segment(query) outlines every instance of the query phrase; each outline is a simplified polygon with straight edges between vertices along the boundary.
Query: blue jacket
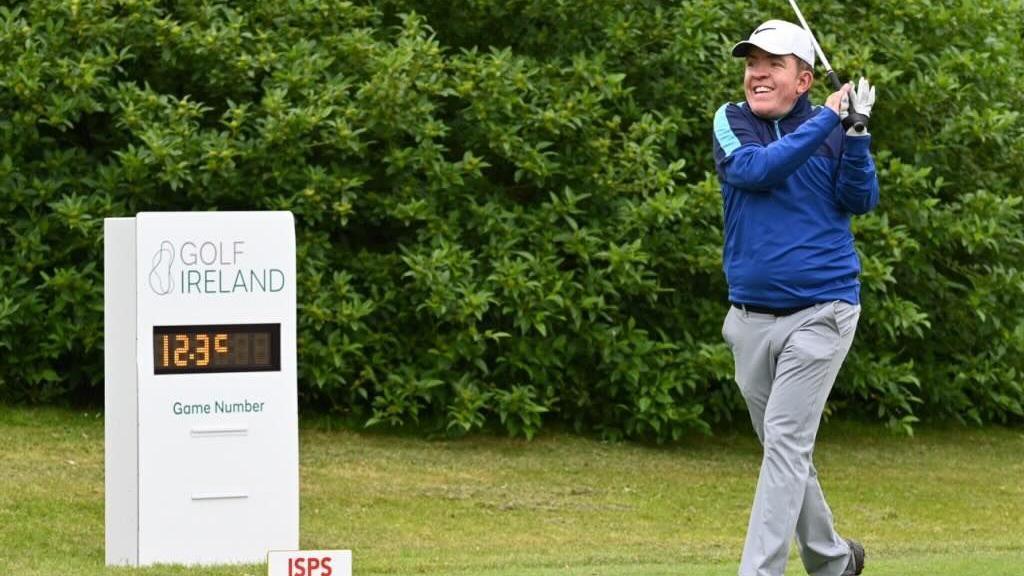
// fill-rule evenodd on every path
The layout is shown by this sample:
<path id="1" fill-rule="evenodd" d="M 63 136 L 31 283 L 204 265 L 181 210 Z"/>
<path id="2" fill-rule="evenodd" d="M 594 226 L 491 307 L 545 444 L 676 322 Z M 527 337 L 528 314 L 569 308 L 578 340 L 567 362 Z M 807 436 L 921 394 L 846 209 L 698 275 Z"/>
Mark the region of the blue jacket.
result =
<path id="1" fill-rule="evenodd" d="M 786 117 L 773 121 L 756 117 L 745 103 L 722 105 L 714 119 L 714 159 L 723 194 L 725 224 L 724 267 L 731 302 L 777 308 L 788 308 L 835 300 L 859 304 L 860 266 L 850 226 L 850 215 L 867 213 L 879 203 L 879 191 L 875 167 L 869 151 L 871 136 L 847 137 L 836 113 L 827 107 L 811 106 L 805 93 Z"/>

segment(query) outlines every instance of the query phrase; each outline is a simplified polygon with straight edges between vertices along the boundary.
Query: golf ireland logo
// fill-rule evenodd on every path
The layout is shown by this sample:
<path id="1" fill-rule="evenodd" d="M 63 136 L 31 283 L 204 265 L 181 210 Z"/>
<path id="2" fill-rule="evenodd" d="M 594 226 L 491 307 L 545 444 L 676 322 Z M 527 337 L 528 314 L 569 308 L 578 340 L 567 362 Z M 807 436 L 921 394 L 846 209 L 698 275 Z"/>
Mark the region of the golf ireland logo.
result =
<path id="1" fill-rule="evenodd" d="M 170 241 L 164 240 L 153 257 L 151 270 L 149 274 L 149 284 L 151 289 L 155 294 L 163 296 L 171 293 L 174 289 L 173 277 L 171 273 L 171 269 L 174 258 L 174 246 Z"/>
<path id="2" fill-rule="evenodd" d="M 166 296 L 174 293 L 204 295 L 248 293 L 280 293 L 285 285 L 285 274 L 280 268 L 246 268 L 240 264 L 249 257 L 244 240 L 227 241 L 223 240 L 187 240 L 177 244 L 169 240 L 163 240 L 153 255 L 148 278 L 149 287 L 156 296 Z"/>

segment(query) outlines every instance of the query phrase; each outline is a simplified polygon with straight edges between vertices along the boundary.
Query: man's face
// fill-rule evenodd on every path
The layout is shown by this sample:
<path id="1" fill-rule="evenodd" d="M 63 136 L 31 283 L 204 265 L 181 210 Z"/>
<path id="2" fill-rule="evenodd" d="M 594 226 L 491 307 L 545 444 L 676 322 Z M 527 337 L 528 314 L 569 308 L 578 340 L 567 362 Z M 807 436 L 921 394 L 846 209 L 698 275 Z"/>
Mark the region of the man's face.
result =
<path id="1" fill-rule="evenodd" d="M 809 71 L 801 69 L 795 56 L 791 55 L 778 56 L 770 54 L 754 46 L 746 57 L 744 84 L 746 99 L 753 112 L 760 117 L 774 119 L 782 117 L 790 111 L 798 98 L 810 88 L 813 81 L 813 74 Z"/>

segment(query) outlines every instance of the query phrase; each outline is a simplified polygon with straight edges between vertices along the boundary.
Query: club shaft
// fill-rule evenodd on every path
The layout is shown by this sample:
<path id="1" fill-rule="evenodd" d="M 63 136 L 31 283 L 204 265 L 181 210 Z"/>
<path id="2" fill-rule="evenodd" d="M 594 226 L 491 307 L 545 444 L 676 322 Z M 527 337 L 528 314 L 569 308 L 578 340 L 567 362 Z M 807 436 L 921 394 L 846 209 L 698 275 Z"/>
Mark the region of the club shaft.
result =
<path id="1" fill-rule="evenodd" d="M 827 78 L 835 91 L 841 90 L 842 84 L 837 75 L 832 68 L 827 58 L 821 48 L 795 0 L 788 0 L 805 31 L 809 34 L 814 48 L 816 52 L 827 72 Z M 858 122 L 855 127 L 858 133 L 864 130 L 864 125 Z M 852 100 L 849 104 L 849 109 L 851 113 L 855 112 Z"/>
<path id="2" fill-rule="evenodd" d="M 811 37 L 813 47 L 830 77 L 836 76 L 828 60 L 817 41 L 816 38 L 808 24 L 795 0 L 789 0 L 790 4 L 797 16 L 801 24 Z"/>

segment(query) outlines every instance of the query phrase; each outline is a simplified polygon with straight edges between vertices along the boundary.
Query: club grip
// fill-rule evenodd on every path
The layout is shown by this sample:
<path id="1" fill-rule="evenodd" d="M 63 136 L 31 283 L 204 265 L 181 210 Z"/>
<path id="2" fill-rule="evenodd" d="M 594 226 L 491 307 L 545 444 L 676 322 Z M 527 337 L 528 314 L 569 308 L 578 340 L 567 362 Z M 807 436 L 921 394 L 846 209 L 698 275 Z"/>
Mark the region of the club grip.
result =
<path id="1" fill-rule="evenodd" d="M 866 117 L 856 112 L 851 98 L 848 109 L 849 115 L 843 124 L 845 128 L 853 127 L 857 133 L 862 132 L 866 129 Z M 834 70 L 829 70 L 827 76 L 833 90 L 837 91 L 841 89 L 842 83 Z"/>
<path id="2" fill-rule="evenodd" d="M 834 91 L 840 90 L 842 86 L 842 83 L 837 75 L 834 70 L 829 70 L 827 76 L 830 83 Z"/>

